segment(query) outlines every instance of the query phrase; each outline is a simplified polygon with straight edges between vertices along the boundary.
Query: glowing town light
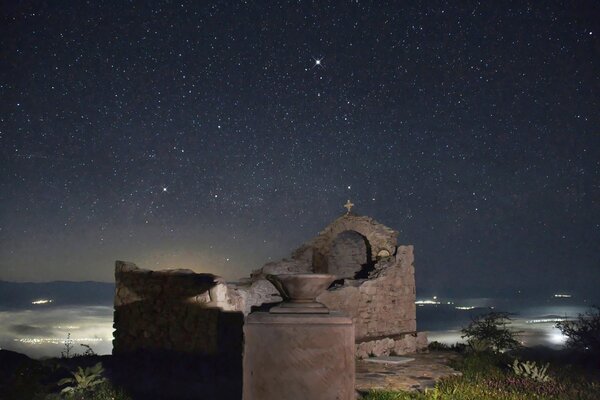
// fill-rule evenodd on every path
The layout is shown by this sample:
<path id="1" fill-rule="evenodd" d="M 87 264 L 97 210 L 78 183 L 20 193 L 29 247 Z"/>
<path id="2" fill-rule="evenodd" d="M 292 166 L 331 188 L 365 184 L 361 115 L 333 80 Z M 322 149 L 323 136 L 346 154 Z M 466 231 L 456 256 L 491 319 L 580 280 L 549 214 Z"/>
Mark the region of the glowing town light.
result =
<path id="1" fill-rule="evenodd" d="M 31 344 L 41 344 L 45 343 L 54 344 L 63 344 L 66 342 L 65 339 L 60 338 L 46 337 L 34 337 L 32 338 L 14 338 L 13 341 L 22 343 Z M 91 342 L 101 342 L 105 339 L 93 337 L 95 338 L 84 337 L 78 338 L 69 340 L 69 342 L 75 343 L 80 342 L 78 343 L 84 342 L 82 343 Z"/>
<path id="2" fill-rule="evenodd" d="M 563 321 L 567 320 L 564 318 L 546 318 L 542 319 L 538 319 L 528 320 L 525 322 L 529 324 L 550 323 L 554 323 Z"/>
<path id="3" fill-rule="evenodd" d="M 46 304 L 51 303 L 54 301 L 50 299 L 40 299 L 38 300 L 32 301 L 31 304 L 36 305 Z"/>
<path id="4" fill-rule="evenodd" d="M 554 330 L 548 334 L 548 338 L 550 342 L 556 345 L 563 345 L 567 342 L 568 337 L 564 335 L 557 329 Z"/>
<path id="5" fill-rule="evenodd" d="M 460 310 L 472 310 L 476 308 L 473 306 L 456 306 L 455 309 Z"/>
<path id="6" fill-rule="evenodd" d="M 427 305 L 437 305 L 442 304 L 438 301 L 430 300 L 417 300 L 419 301 L 415 301 L 415 304 L 420 306 Z M 435 297 L 434 298 L 435 300 Z"/>
<path id="7" fill-rule="evenodd" d="M 569 294 L 554 294 L 554 297 L 557 298 L 570 298 L 573 296 Z"/>

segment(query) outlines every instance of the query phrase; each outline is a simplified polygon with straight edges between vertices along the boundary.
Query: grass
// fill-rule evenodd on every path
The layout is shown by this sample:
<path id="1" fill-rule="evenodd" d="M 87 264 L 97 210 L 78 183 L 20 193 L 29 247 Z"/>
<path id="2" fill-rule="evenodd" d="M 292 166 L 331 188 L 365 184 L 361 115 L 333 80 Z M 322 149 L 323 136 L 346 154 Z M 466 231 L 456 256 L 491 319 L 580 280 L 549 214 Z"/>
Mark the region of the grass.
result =
<path id="1" fill-rule="evenodd" d="M 515 375 L 508 365 L 512 359 L 506 355 L 487 352 L 480 353 L 468 353 L 453 362 L 452 366 L 464 375 L 449 377 L 441 380 L 433 389 L 429 389 L 424 392 L 407 392 L 373 391 L 362 398 L 366 400 L 530 400 L 534 399 L 543 400 L 596 400 L 600 398 L 600 382 L 586 378 L 583 373 L 570 368 L 563 372 L 562 368 L 555 366 L 550 372 L 550 380 L 546 382 L 539 382 L 532 379 Z"/>
<path id="2" fill-rule="evenodd" d="M 81 356 L 67 359 L 63 358 L 40 360 L 23 359 L 9 366 L 2 366 L 0 376 L 0 399 L 13 400 L 56 400 L 60 399 L 79 400 L 131 400 L 125 392 L 107 380 L 92 387 L 86 388 L 77 380 L 71 385 L 80 389 L 69 393 L 60 393 L 65 385 L 60 383 L 61 379 L 71 376 L 71 372 L 78 366 L 88 366 L 92 357 L 86 356 Z"/>

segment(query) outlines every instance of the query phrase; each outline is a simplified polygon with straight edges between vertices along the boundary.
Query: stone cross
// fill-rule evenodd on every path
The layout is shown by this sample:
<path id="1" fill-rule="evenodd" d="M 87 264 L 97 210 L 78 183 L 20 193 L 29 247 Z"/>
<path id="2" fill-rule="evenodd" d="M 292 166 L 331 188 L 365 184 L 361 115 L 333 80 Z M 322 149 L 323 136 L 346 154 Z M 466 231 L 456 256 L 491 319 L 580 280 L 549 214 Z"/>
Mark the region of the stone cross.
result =
<path id="1" fill-rule="evenodd" d="M 351 209 L 354 205 L 355 204 L 351 203 L 349 199 L 348 199 L 346 204 L 344 206 L 347 210 L 347 214 L 350 214 L 351 210 Z"/>

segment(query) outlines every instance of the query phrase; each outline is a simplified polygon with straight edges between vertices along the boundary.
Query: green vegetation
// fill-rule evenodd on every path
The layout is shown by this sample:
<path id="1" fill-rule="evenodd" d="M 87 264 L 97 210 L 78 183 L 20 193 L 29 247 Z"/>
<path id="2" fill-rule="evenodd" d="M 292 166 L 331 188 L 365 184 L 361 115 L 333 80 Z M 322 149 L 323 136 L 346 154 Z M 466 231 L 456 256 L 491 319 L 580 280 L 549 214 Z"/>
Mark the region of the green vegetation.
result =
<path id="1" fill-rule="evenodd" d="M 533 361 L 526 361 L 522 362 L 517 359 L 516 358 L 510 366 L 512 370 L 515 375 L 523 377 L 539 382 L 547 382 L 551 380 L 547 372 L 549 364 L 539 365 Z"/>
<path id="2" fill-rule="evenodd" d="M 130 400 L 129 396 L 122 390 L 114 386 L 104 375 L 104 370 L 100 362 L 92 366 L 85 366 L 98 357 L 81 357 L 59 358 L 43 360 L 32 360 L 17 353 L 5 352 L 4 355 L 12 358 L 10 365 L 4 365 L 5 368 L 0 368 L 0 398 L 8 400 L 22 400 L 26 399 L 41 400 Z"/>
<path id="3" fill-rule="evenodd" d="M 44 400 L 72 399 L 73 400 L 129 400 L 129 397 L 124 394 L 121 390 L 114 388 L 104 376 L 104 369 L 101 362 L 99 362 L 92 366 L 83 368 L 79 365 L 76 370 L 71 372 L 71 377 L 64 378 L 58 381 L 56 385 L 58 387 L 65 385 L 59 393 L 51 393 L 44 397 Z"/>
<path id="4" fill-rule="evenodd" d="M 78 366 L 76 372 L 71 372 L 72 377 L 61 379 L 57 384 L 60 386 L 68 384 L 70 385 L 65 387 L 60 392 L 64 394 L 73 394 L 93 392 L 95 386 L 99 385 L 107 381 L 103 376 L 104 370 L 101 363 L 98 363 L 93 366 L 84 368 Z"/>
<path id="5" fill-rule="evenodd" d="M 67 335 L 67 339 L 64 342 L 64 349 L 61 353 L 61 358 L 71 358 L 76 356 L 78 355 L 73 352 L 73 341 L 71 338 L 71 334 L 70 331 Z"/>
<path id="6" fill-rule="evenodd" d="M 81 355 L 86 356 L 95 356 L 96 354 L 92 347 L 87 344 L 79 344 L 84 350 L 83 354 L 76 353 L 73 348 L 74 348 L 74 341 L 71 337 L 71 335 L 69 332 L 65 341 L 64 342 L 64 348 L 61 352 L 61 358 L 66 359 L 81 356 Z"/>
<path id="7" fill-rule="evenodd" d="M 492 312 L 478 316 L 466 327 L 461 330 L 462 334 L 462 338 L 466 338 L 469 345 L 476 351 L 482 351 L 488 349 L 497 352 L 516 349 L 522 346 L 518 340 L 518 336 L 520 332 L 516 332 L 510 329 L 511 319 L 509 313 L 501 312 Z"/>
<path id="8" fill-rule="evenodd" d="M 66 399 L 71 400 L 132 400 L 121 390 L 116 388 L 106 381 L 97 385 L 91 390 L 68 393 L 55 394 L 51 394 L 38 398 L 45 400 L 62 400 Z"/>
<path id="9" fill-rule="evenodd" d="M 366 400 L 562 400 L 596 400 L 600 398 L 600 383 L 596 370 L 592 379 L 586 378 L 586 372 L 571 365 L 544 363 L 529 360 L 521 361 L 516 357 L 522 349 L 518 340 L 518 333 L 510 329 L 510 316 L 506 313 L 493 312 L 478 317 L 468 326 L 462 330 L 463 338 L 467 338 L 468 345 L 459 345 L 449 346 L 433 341 L 429 346 L 429 351 L 452 351 L 462 354 L 450 365 L 455 369 L 462 372 L 462 376 L 454 376 L 443 379 L 437 383 L 435 387 L 422 392 L 405 392 L 373 391 L 362 398 Z M 600 350 L 600 309 L 596 308 L 597 312 L 593 314 L 580 315 L 576 321 L 562 322 L 558 324 L 559 329 L 570 338 L 571 347 L 591 353 Z"/>
<path id="10" fill-rule="evenodd" d="M 432 389 L 428 389 L 424 392 L 405 392 L 373 391 L 365 396 L 364 400 L 529 400 L 533 399 L 544 400 L 595 400 L 599 398 L 600 390 L 600 382 L 586 380 L 582 375 L 564 374 L 557 368 L 547 375 L 547 379 L 542 381 L 529 377 L 515 374 L 506 361 L 509 356 L 487 352 L 471 352 L 465 354 L 454 363 L 453 367 L 462 372 L 464 376 L 456 376 L 443 379 Z"/>
<path id="11" fill-rule="evenodd" d="M 567 346 L 575 350 L 600 358 L 600 307 L 595 306 L 593 311 L 583 314 L 579 314 L 577 319 L 572 321 L 562 321 L 557 323 L 556 327 L 561 330 L 562 334 L 568 337 Z"/>

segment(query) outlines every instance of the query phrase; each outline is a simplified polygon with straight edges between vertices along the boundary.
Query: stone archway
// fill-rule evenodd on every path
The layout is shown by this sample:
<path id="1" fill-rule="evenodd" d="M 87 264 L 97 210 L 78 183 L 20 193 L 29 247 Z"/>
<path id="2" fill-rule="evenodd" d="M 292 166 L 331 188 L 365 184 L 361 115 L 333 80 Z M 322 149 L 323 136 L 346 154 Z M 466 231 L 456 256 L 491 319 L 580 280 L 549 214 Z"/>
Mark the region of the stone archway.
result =
<path id="1" fill-rule="evenodd" d="M 309 245 L 312 249 L 312 262 L 315 273 L 334 273 L 330 270 L 329 263 L 332 253 L 332 246 L 340 234 L 348 231 L 356 233 L 363 237 L 366 245 L 366 259 L 373 261 L 379 256 L 383 255 L 387 256 L 395 254 L 398 233 L 368 217 L 351 214 L 346 214 L 336 220 L 322 231 Z"/>
<path id="2" fill-rule="evenodd" d="M 370 243 L 364 236 L 354 231 L 343 231 L 333 239 L 327 259 L 328 273 L 335 275 L 340 279 L 344 278 L 353 279 L 364 269 L 372 270 L 373 262 Z"/>

